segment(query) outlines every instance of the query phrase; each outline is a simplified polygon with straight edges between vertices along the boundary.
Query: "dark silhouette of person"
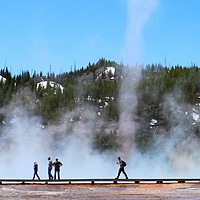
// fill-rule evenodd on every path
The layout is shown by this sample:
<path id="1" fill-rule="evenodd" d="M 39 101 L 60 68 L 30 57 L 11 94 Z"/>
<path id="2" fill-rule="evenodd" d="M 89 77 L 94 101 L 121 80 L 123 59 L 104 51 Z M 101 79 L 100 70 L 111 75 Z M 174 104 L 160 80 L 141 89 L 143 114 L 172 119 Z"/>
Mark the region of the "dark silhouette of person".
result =
<path id="1" fill-rule="evenodd" d="M 122 171 L 125 176 L 127 180 L 128 178 L 128 177 L 124 169 L 125 165 L 124 167 L 123 162 L 121 158 L 119 157 L 118 156 L 118 160 L 117 164 L 121 165 L 120 166 L 117 177 L 115 178 L 118 179 L 121 173 Z"/>
<path id="2" fill-rule="evenodd" d="M 33 181 L 35 178 L 36 175 L 40 181 L 40 178 L 38 174 L 38 166 L 37 162 L 34 162 L 34 166 L 33 167 L 34 170 Z"/>
<path id="3" fill-rule="evenodd" d="M 56 172 L 58 175 L 58 180 L 60 180 L 60 168 L 63 164 L 59 161 L 58 162 L 58 158 L 56 158 L 56 160 L 53 164 L 53 165 L 55 168 L 54 181 L 56 178 Z"/>
<path id="4" fill-rule="evenodd" d="M 52 161 L 50 157 L 48 157 L 48 162 L 49 160 L 48 165 L 48 175 L 50 181 L 51 179 L 52 181 L 53 177 L 51 173 L 52 169 L 52 165 L 53 165 Z"/>

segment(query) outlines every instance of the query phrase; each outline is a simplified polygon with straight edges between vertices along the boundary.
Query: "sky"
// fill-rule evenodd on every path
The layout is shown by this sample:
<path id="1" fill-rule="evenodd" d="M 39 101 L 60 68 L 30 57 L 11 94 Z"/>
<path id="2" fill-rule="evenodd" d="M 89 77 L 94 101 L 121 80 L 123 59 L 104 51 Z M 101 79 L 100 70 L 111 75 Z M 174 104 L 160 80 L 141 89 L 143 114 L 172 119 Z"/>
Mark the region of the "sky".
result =
<path id="1" fill-rule="evenodd" d="M 199 35 L 200 31 L 200 11 L 199 13 L 200 4 L 199 0 L 110 0 L 60 0 L 56 1 L 52 0 L 0 0 L 0 70 L 6 67 L 15 75 L 28 70 L 30 73 L 42 71 L 44 75 L 51 71 L 57 74 L 68 72 L 76 66 L 76 69 L 87 67 L 88 63 L 95 63 L 101 58 L 132 66 L 136 63 L 145 65 L 150 64 L 161 64 L 170 67 L 177 64 L 188 67 L 192 64 L 200 65 L 200 39 Z"/>

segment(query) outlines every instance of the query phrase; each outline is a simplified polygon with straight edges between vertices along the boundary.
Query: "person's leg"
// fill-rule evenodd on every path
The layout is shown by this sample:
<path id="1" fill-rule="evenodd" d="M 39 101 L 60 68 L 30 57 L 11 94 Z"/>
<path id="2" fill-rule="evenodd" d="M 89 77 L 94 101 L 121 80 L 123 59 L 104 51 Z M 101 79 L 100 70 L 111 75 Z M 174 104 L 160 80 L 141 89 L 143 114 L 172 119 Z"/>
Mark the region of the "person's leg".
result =
<path id="1" fill-rule="evenodd" d="M 53 169 L 50 169 L 50 179 L 53 179 L 53 175 L 52 177 L 51 170 Z"/>
<path id="2" fill-rule="evenodd" d="M 49 179 L 51 179 L 50 168 L 48 168 L 48 175 Z"/>
<path id="3" fill-rule="evenodd" d="M 40 181 L 40 178 L 37 172 L 36 171 L 36 175 Z"/>
<path id="4" fill-rule="evenodd" d="M 35 177 L 35 172 L 34 170 L 33 181 Z"/>
<path id="5" fill-rule="evenodd" d="M 60 170 L 58 170 L 58 178 L 60 181 Z"/>
<path id="6" fill-rule="evenodd" d="M 128 178 L 128 177 L 123 167 L 122 170 L 121 170 L 125 176 L 126 178 L 127 180 Z"/>
<path id="7" fill-rule="evenodd" d="M 121 173 L 121 169 L 123 168 L 119 168 L 118 174 L 116 178 L 117 179 L 118 179 Z"/>
<path id="8" fill-rule="evenodd" d="M 56 169 L 54 175 L 54 181 L 56 178 Z"/>

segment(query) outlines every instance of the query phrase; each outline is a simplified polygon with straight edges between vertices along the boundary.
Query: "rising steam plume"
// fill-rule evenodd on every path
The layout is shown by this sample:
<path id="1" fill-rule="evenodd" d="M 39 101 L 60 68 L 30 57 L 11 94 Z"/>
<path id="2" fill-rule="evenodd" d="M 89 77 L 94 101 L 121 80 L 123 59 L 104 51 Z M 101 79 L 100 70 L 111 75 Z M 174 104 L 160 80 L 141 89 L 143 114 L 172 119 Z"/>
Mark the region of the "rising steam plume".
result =
<path id="1" fill-rule="evenodd" d="M 156 0 L 128 0 L 127 3 L 128 12 L 126 34 L 124 47 L 122 51 L 122 57 L 124 62 L 130 66 L 136 65 L 134 64 L 137 63 L 142 63 L 142 56 L 144 44 L 143 37 L 144 30 L 145 26 L 149 20 L 150 20 L 153 13 L 157 7 L 158 5 L 158 1 Z"/>

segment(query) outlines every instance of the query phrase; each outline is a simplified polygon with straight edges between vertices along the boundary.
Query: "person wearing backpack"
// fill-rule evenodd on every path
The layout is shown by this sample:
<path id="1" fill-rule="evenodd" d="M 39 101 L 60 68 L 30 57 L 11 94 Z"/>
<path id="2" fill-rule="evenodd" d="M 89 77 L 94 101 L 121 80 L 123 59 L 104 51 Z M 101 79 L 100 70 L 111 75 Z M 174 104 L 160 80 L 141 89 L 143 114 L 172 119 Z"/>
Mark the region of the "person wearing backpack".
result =
<path id="1" fill-rule="evenodd" d="M 125 165 L 126 167 L 126 162 L 124 161 L 119 157 L 118 156 L 118 160 L 117 164 L 121 165 L 120 166 L 117 177 L 115 178 L 118 179 L 121 173 L 122 171 L 125 176 L 127 180 L 128 178 L 128 177 L 124 169 Z"/>

